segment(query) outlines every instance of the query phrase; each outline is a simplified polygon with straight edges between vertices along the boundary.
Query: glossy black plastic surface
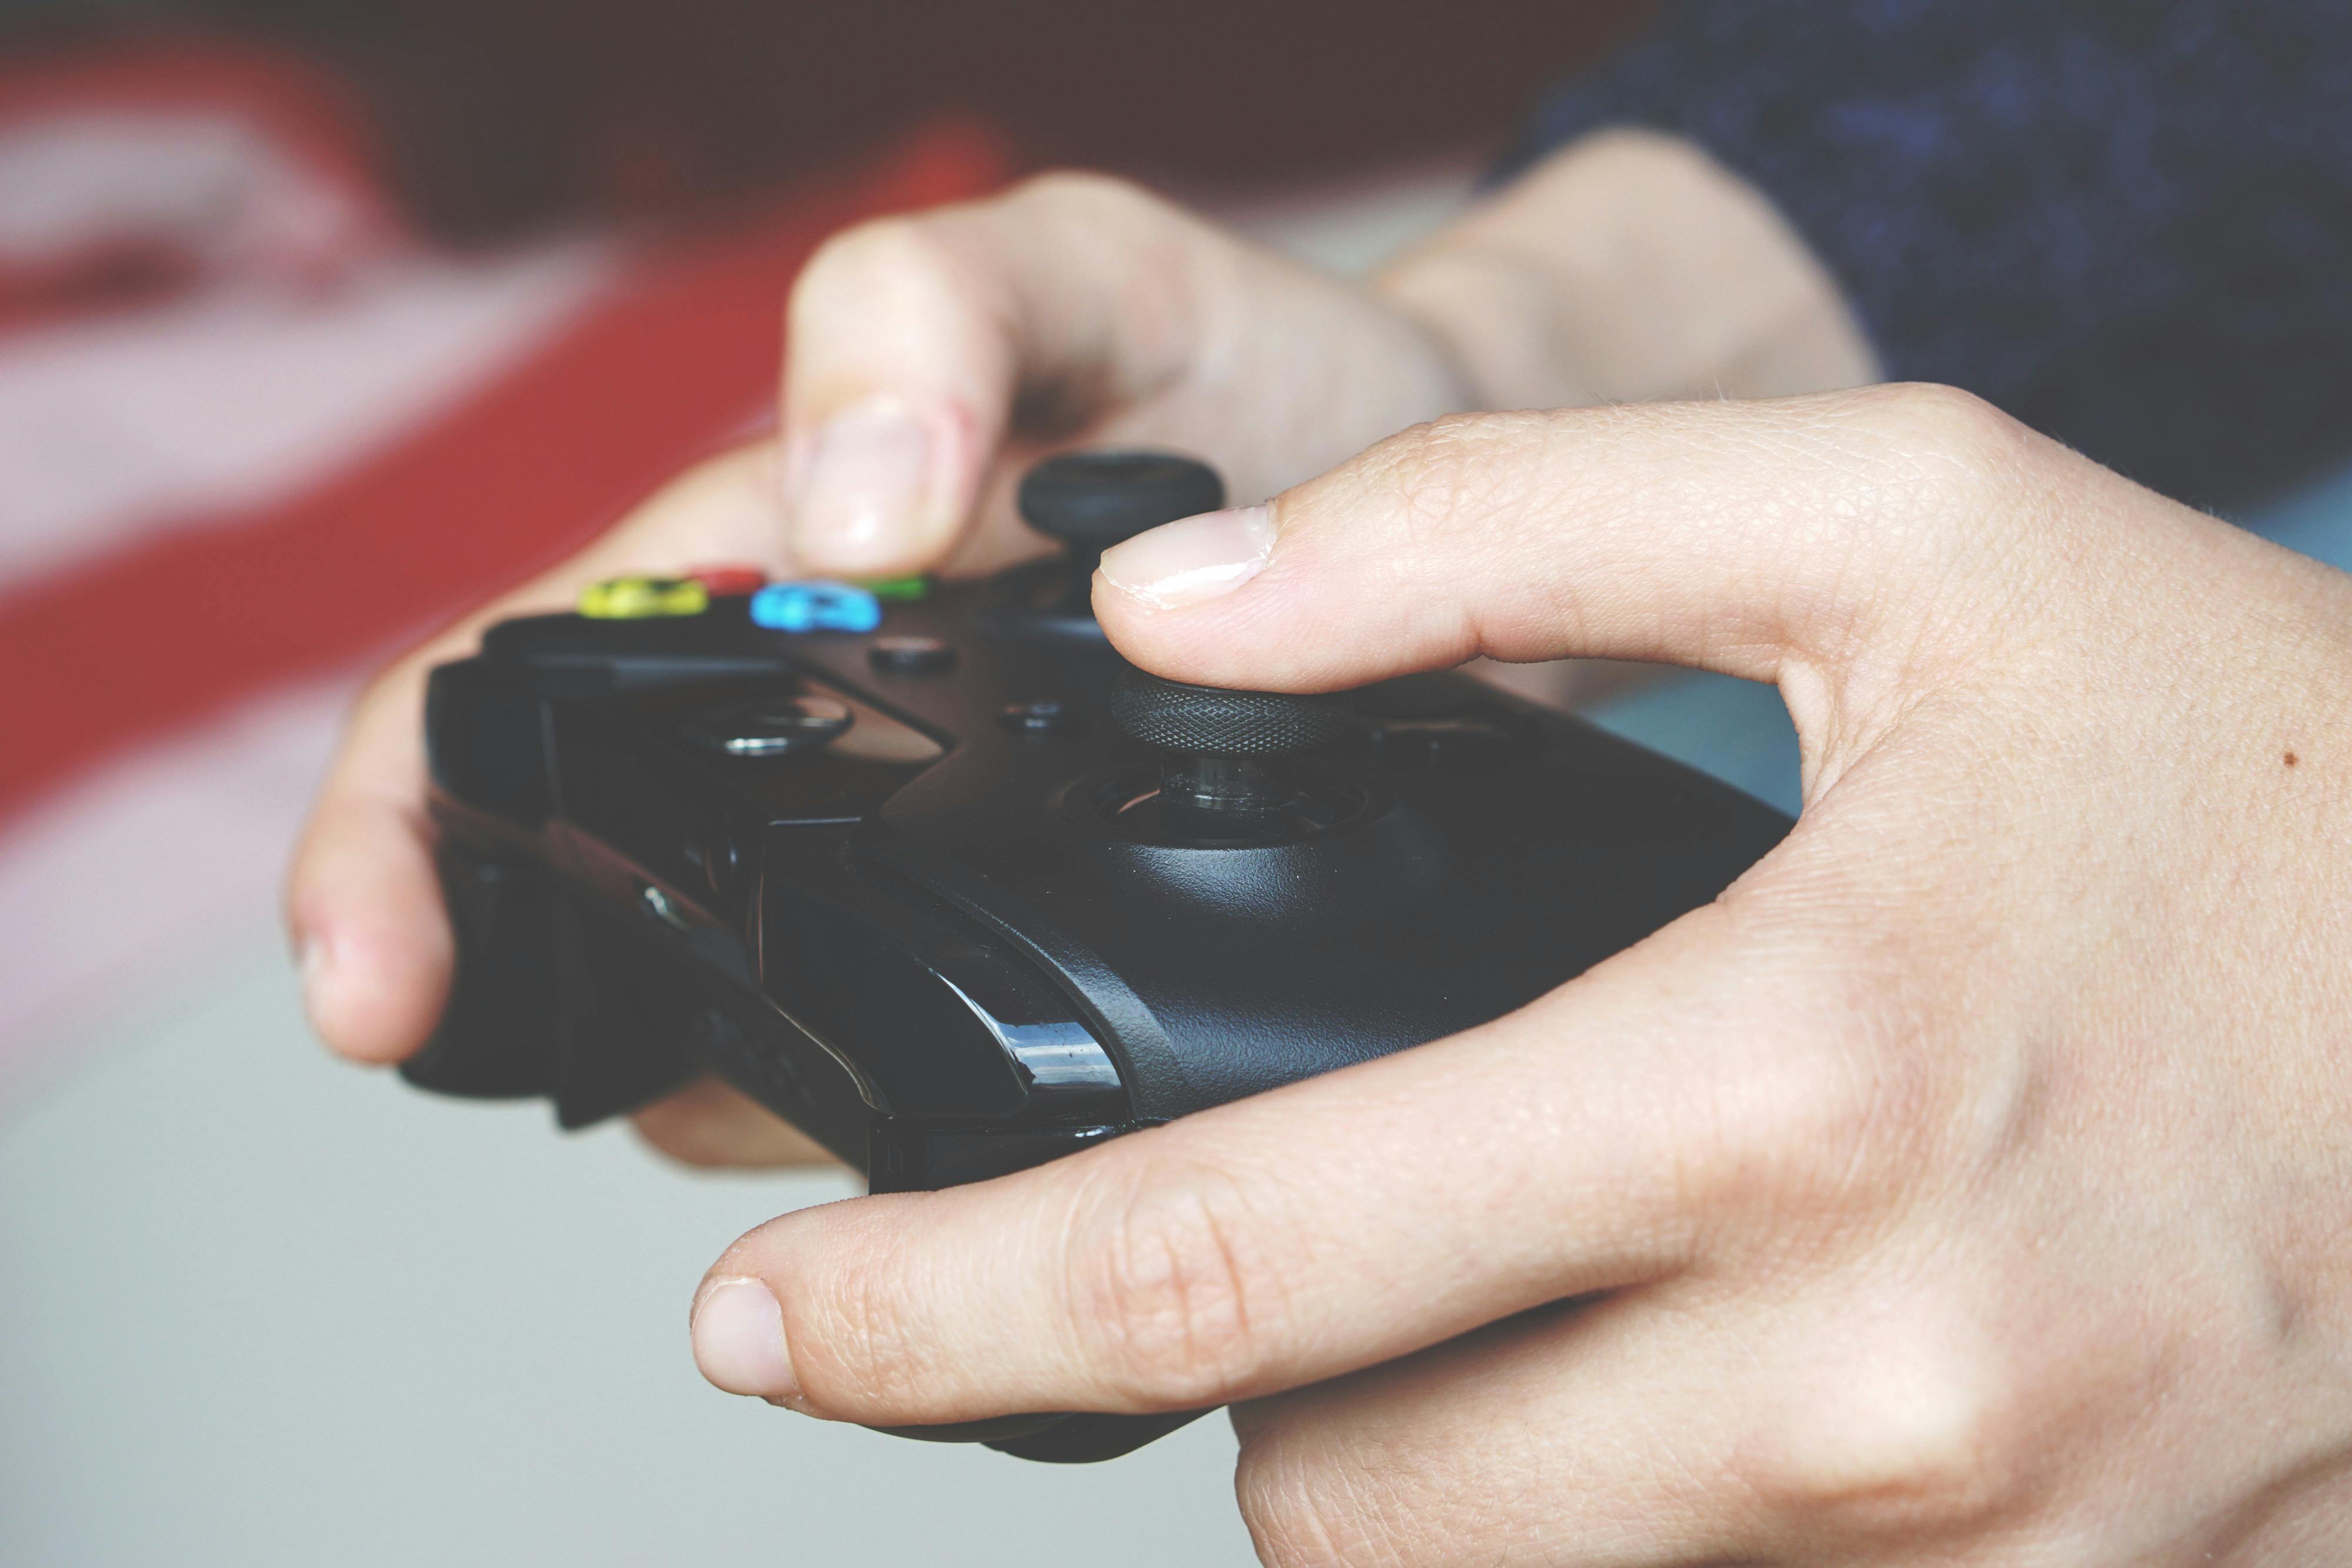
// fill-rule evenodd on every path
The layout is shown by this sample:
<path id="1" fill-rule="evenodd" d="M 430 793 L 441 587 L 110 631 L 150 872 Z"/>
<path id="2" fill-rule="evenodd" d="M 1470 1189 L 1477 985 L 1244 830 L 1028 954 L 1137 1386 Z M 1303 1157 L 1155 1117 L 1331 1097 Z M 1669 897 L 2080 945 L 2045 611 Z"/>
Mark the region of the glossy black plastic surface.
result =
<path id="1" fill-rule="evenodd" d="M 920 602 L 893 604 L 874 635 L 763 632 L 733 597 L 694 617 L 613 622 L 546 615 L 492 627 L 478 656 L 435 671 L 427 722 L 446 885 L 459 939 L 458 983 L 438 1035 L 406 1075 L 448 1093 L 550 1096 L 567 1127 L 628 1111 L 708 1071 L 733 1082 L 895 1191 L 985 1179 L 1242 1096 L 1459 1031 L 1522 1005 L 1713 896 L 1786 832 L 1781 815 L 1701 775 L 1455 673 L 1409 677 L 1334 698 L 1346 724 L 1295 758 L 1297 800 L 1221 823 L 1155 800 L 1166 757 L 1122 731 L 1110 705 L 1124 664 L 1099 636 L 1030 626 L 999 581 L 942 586 Z M 961 1434 L 1038 1458 L 1097 1458 L 1125 1451 L 1181 1420 L 1075 1416 Z M 912 637 L 953 657 L 876 658 L 876 649 Z M 1031 595 L 1059 618 L 1066 597 Z"/>
<path id="2" fill-rule="evenodd" d="M 1216 510 L 1224 504 L 1225 487 L 1216 471 L 1195 459 L 1171 453 L 1126 450 L 1069 452 L 1040 461 L 1024 475 L 1016 495 L 1016 508 L 1028 526 L 1062 542 L 1068 550 L 1099 552 L 1145 529 L 1192 515 Z"/>

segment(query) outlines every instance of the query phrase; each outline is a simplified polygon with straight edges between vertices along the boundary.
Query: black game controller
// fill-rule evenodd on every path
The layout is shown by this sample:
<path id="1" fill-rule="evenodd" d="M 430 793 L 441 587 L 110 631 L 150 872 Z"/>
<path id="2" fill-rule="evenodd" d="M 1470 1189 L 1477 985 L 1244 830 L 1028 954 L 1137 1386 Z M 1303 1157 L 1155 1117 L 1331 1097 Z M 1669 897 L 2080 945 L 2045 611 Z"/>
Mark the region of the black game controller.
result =
<path id="1" fill-rule="evenodd" d="M 478 654 L 432 673 L 426 724 L 443 878 L 458 944 L 456 986 L 437 1034 L 403 1071 L 421 1087 L 474 1096 L 549 1096 L 567 1128 L 627 1112 L 713 1071 L 866 1172 L 874 1192 L 938 1188 L 1022 1169 L 1138 1129 L 1496 1019 L 1712 898 L 1786 833 L 1787 818 L 1709 778 L 1458 673 L 1421 674 L 1326 697 L 1213 690 L 1161 681 L 1126 664 L 1093 623 L 1088 582 L 1100 550 L 1139 530 L 1223 503 L 1213 472 L 1165 454 L 1092 452 L 1048 459 L 1024 479 L 1022 515 L 1066 551 L 978 582 L 882 585 L 765 584 L 739 571 L 596 585 L 583 608 L 492 626 Z M 908 1431 L 1055 1461 L 1113 1458 L 1183 1423 L 1178 1416 L 1053 1415 Z"/>

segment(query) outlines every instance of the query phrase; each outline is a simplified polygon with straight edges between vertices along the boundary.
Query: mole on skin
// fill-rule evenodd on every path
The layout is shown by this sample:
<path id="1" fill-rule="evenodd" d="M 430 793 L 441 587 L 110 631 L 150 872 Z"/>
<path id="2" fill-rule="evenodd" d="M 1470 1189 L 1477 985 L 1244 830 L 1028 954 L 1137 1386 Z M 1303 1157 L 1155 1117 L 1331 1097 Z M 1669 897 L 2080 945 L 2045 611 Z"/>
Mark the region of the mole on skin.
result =
<path id="1" fill-rule="evenodd" d="M 2286 751 L 2284 758 L 2284 766 L 2291 768 L 2297 766 L 2299 758 L 2296 753 L 2293 751 Z"/>

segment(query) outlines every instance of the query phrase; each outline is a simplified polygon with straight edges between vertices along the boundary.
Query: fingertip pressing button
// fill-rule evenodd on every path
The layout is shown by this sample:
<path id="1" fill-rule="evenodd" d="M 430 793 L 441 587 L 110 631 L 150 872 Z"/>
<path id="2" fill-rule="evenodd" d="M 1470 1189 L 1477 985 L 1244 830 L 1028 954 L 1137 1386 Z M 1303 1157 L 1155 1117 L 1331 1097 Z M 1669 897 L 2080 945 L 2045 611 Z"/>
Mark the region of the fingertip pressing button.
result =
<path id="1" fill-rule="evenodd" d="M 587 618 L 617 620 L 699 615 L 709 607 L 709 591 L 702 582 L 692 578 L 665 578 L 636 576 L 604 580 L 583 587 L 577 603 L 578 613 Z"/>
<path id="2" fill-rule="evenodd" d="M 870 591 L 847 583 L 818 580 L 766 584 L 752 594 L 750 603 L 751 620 L 762 628 L 793 633 L 824 631 L 860 633 L 877 629 L 883 618 L 879 601 Z"/>

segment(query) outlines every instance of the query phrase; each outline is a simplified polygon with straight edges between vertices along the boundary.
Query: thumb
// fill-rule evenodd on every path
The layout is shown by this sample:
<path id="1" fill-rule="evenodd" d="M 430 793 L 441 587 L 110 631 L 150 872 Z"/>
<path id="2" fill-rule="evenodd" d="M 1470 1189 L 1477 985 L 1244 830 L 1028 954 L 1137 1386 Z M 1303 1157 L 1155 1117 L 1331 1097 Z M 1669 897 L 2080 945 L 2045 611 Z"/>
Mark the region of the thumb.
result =
<path id="1" fill-rule="evenodd" d="M 1303 691 L 1337 689 L 1484 655 L 1510 663 L 1589 656 L 1677 664 L 1785 685 L 1792 664 L 1849 677 L 1877 651 L 1906 663 L 1938 624 L 1974 636 L 1985 622 L 1966 609 L 1998 598 L 2020 552 L 2003 535 L 2048 507 L 2024 504 L 2086 464 L 1963 392 L 1909 385 L 1758 403 L 1662 404 L 1456 417 L 1411 430 L 1262 506 L 1181 519 L 1105 552 L 1094 595 L 1100 622 L 1122 653 L 1157 673 L 1210 685 Z"/>

